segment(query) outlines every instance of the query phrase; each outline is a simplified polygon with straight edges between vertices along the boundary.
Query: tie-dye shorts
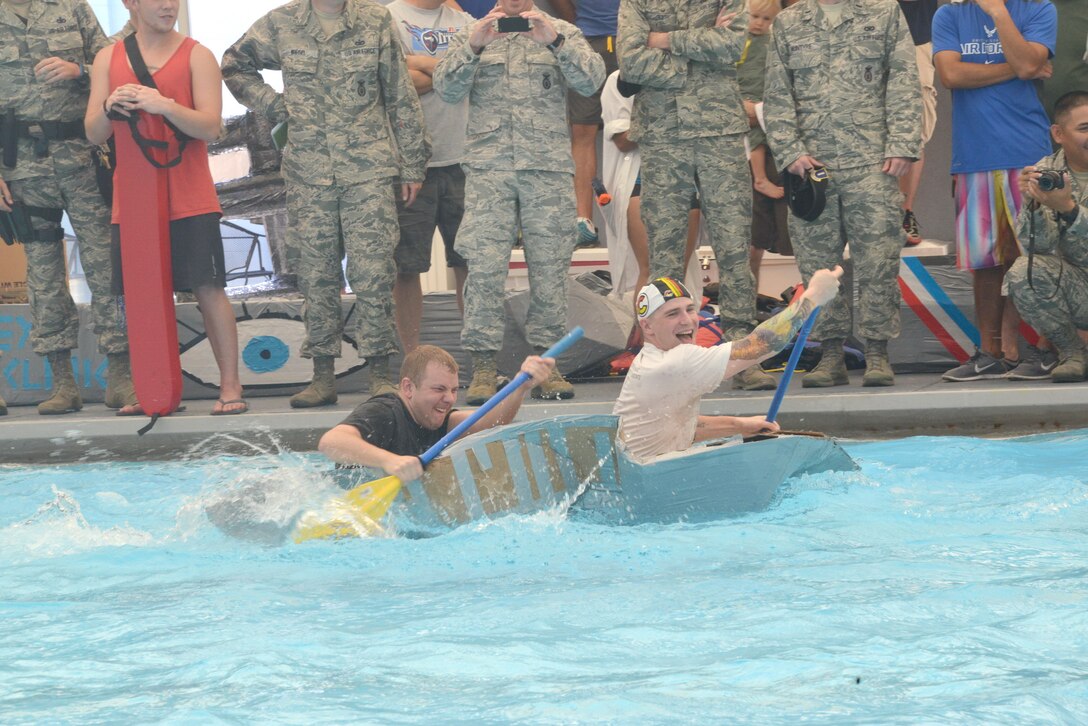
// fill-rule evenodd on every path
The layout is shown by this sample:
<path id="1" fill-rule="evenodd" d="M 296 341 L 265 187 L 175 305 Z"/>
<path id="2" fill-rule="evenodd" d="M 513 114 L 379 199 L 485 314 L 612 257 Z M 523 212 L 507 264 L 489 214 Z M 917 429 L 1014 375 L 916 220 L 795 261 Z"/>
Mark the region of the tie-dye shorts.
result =
<path id="1" fill-rule="evenodd" d="M 958 174 L 953 175 L 956 210 L 956 237 L 957 267 L 966 270 L 984 269 L 1010 265 L 1021 254 L 1015 235 L 1016 220 L 1022 202 L 1018 182 L 1021 169 L 1010 169 Z"/>

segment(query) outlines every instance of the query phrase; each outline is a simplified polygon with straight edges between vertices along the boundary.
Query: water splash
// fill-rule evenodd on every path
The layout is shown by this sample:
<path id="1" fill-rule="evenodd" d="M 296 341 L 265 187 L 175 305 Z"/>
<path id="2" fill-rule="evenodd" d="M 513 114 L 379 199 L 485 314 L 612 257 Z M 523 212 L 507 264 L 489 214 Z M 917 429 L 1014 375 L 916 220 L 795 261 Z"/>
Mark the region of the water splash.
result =
<path id="1" fill-rule="evenodd" d="M 263 455 L 242 460 L 225 457 L 200 462 L 204 484 L 199 494 L 185 500 L 177 514 L 174 535 L 180 539 L 188 539 L 207 529 L 210 523 L 228 536 L 258 544 L 276 546 L 287 542 L 301 514 L 339 491 L 330 480 L 323 467 L 305 457 L 281 450 L 276 456 L 267 451 Z"/>
<path id="2" fill-rule="evenodd" d="M 154 539 L 150 533 L 132 527 L 127 524 L 115 525 L 105 529 L 93 526 L 84 516 L 79 501 L 71 494 L 52 485 L 53 499 L 41 505 L 34 514 L 25 520 L 0 529 L 0 549 L 8 555 L 5 559 L 12 562 L 64 556 L 102 547 L 147 546 L 153 543 Z"/>

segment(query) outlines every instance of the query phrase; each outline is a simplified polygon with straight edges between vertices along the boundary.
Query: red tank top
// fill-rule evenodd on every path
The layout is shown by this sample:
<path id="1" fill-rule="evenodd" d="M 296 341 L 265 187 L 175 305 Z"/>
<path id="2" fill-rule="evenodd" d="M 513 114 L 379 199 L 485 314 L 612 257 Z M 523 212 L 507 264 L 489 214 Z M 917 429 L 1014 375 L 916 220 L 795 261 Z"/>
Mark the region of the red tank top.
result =
<path id="1" fill-rule="evenodd" d="M 166 170 L 169 190 L 169 216 L 171 221 L 210 213 L 222 213 L 210 171 L 206 142 L 192 138 L 186 146 L 179 164 Z M 194 108 L 190 61 L 192 50 L 198 43 L 187 36 L 177 50 L 163 66 L 152 75 L 161 94 L 188 108 Z M 165 124 L 162 116 L 140 113 L 139 130 L 145 138 L 169 141 L 168 158 L 173 159 L 178 155 L 178 146 L 174 134 Z M 140 83 L 129 65 L 123 42 L 117 42 L 113 48 L 109 77 L 110 94 L 120 85 Z M 123 202 L 117 185 L 113 200 L 112 223 L 119 224 L 119 208 Z M 114 133 L 128 133 L 128 121 L 113 121 Z M 122 174 L 127 171 L 120 166 L 115 173 Z"/>

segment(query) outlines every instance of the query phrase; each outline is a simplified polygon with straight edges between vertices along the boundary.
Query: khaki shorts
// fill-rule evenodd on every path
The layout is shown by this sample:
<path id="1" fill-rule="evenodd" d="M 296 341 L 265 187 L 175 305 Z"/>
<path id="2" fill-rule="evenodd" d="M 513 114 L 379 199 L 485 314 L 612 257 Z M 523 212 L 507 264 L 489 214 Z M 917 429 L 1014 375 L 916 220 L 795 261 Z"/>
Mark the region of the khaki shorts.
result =
<path id="1" fill-rule="evenodd" d="M 932 138 L 937 120 L 937 92 L 935 86 L 935 69 L 932 56 L 932 43 L 927 43 L 916 46 L 916 56 L 922 94 L 922 127 L 921 138 L 923 146 Z"/>
<path id="2" fill-rule="evenodd" d="M 600 97 L 602 89 L 598 89 L 592 96 L 588 97 L 583 96 L 572 90 L 568 91 L 568 119 L 570 124 L 591 125 L 598 126 L 602 125 Z M 605 63 L 607 76 L 618 69 L 615 51 L 615 36 L 586 37 L 592 48 L 601 56 Z"/>
<path id="3" fill-rule="evenodd" d="M 445 166 L 427 168 L 424 182 L 415 201 L 410 207 L 406 207 L 400 197 L 398 184 L 396 197 L 400 232 L 400 239 L 394 251 L 394 260 L 398 274 L 421 274 L 429 271 L 434 232 L 438 229 L 442 237 L 446 254 L 447 267 L 465 267 L 467 263 L 462 256 L 455 251 L 455 240 L 464 212 L 464 173 L 459 163 Z"/>

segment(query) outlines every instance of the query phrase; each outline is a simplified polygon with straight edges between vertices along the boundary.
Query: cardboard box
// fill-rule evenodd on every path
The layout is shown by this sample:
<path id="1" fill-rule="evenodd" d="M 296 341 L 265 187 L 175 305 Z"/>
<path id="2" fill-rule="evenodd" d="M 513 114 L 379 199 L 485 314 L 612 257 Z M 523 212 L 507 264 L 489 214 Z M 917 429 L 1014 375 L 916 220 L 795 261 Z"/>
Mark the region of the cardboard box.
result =
<path id="1" fill-rule="evenodd" d="M 9 245 L 0 242 L 0 304 L 27 303 L 28 299 L 26 282 L 27 278 L 27 263 L 24 249 L 21 244 Z"/>

